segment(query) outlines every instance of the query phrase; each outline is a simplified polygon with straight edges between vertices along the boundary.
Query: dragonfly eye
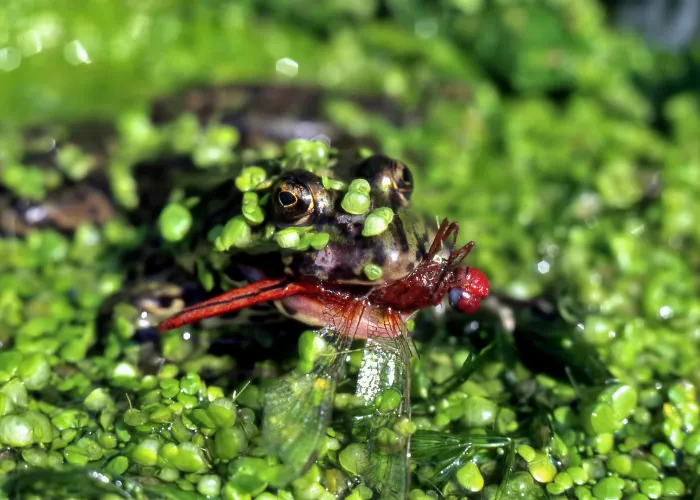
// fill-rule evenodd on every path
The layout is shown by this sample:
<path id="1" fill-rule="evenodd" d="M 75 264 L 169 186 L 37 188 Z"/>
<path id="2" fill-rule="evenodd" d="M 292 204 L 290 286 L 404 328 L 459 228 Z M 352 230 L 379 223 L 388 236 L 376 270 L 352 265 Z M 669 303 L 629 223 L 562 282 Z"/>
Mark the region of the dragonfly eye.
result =
<path id="1" fill-rule="evenodd" d="M 272 208 L 277 222 L 283 225 L 292 225 L 296 226 L 306 224 L 317 215 L 325 211 L 325 207 L 329 205 L 327 193 L 319 179 L 311 173 L 304 171 L 292 171 L 279 179 L 274 186 L 272 192 Z"/>
<path id="2" fill-rule="evenodd" d="M 394 206 L 407 206 L 409 202 L 413 189 L 413 177 L 409 168 L 402 163 L 382 155 L 375 155 L 368 158 L 357 167 L 356 176 L 362 178 L 367 179 L 373 190 L 388 196 L 388 201 Z"/>
<path id="3" fill-rule="evenodd" d="M 481 298 L 471 293 L 463 288 L 454 288 L 449 291 L 449 301 L 452 307 L 464 314 L 470 314 L 476 312 L 478 309 L 480 304 Z"/>
<path id="4" fill-rule="evenodd" d="M 459 269 L 461 278 L 457 286 L 449 290 L 449 299 L 451 306 L 463 313 L 468 314 L 476 312 L 480 305 L 481 300 L 487 298 L 489 294 L 489 284 L 488 279 L 484 273 L 478 269 L 470 267 L 465 267 Z"/>

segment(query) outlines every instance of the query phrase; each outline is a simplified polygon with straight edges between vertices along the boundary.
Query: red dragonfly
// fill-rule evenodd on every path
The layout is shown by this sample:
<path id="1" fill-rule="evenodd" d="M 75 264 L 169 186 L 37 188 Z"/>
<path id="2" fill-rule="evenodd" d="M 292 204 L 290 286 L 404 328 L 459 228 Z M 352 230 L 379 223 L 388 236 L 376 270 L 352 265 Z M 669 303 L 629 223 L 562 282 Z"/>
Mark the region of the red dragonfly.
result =
<path id="1" fill-rule="evenodd" d="M 445 220 L 440 225 L 430 248 L 418 265 L 403 278 L 359 291 L 353 286 L 288 277 L 265 279 L 225 293 L 187 308 L 165 320 L 158 328 L 161 332 L 269 301 L 280 301 L 284 307 L 293 310 L 303 307 L 315 326 L 321 327 L 316 333 L 322 341 L 310 368 L 305 373 L 295 372 L 283 378 L 266 396 L 263 423 L 263 435 L 281 462 L 280 483 L 299 476 L 315 461 L 321 441 L 329 424 L 336 384 L 353 339 L 367 339 L 358 377 L 355 395 L 373 413 L 367 434 L 367 462 L 358 473 L 381 499 L 403 499 L 408 492 L 409 450 L 410 433 L 402 432 L 398 423 L 410 418 L 410 364 L 411 352 L 405 320 L 420 309 L 440 305 L 447 295 L 451 306 L 466 314 L 475 312 L 489 293 L 489 281 L 480 270 L 462 265 L 474 245 L 473 241 L 456 250 L 458 223 Z M 439 255 L 449 236 L 453 237 L 447 259 Z"/>

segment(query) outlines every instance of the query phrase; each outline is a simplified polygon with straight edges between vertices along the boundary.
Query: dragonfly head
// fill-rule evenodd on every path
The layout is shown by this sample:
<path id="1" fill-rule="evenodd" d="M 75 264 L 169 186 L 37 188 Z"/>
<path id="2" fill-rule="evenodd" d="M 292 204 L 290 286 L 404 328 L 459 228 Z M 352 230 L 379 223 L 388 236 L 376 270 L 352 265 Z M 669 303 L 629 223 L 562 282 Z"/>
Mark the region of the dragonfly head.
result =
<path id="1" fill-rule="evenodd" d="M 467 267 L 460 267 L 456 272 L 453 284 L 449 291 L 449 300 L 452 307 L 465 314 L 474 313 L 479 307 L 481 300 L 489 296 L 489 284 L 488 279 L 483 272 L 475 268 Z"/>

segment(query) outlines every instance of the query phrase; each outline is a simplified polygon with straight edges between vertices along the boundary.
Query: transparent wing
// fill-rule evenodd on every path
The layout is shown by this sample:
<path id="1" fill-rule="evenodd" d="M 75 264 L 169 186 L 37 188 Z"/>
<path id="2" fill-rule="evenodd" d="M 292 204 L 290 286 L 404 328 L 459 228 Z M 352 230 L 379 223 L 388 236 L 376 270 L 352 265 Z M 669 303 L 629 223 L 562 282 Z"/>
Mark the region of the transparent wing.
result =
<path id="1" fill-rule="evenodd" d="M 309 349 L 300 349 L 300 366 L 308 364 L 308 370 L 298 370 L 282 378 L 265 395 L 262 430 L 264 442 L 268 450 L 276 455 L 283 466 L 276 477 L 270 481 L 281 487 L 306 472 L 316 459 L 320 445 L 329 424 L 338 376 L 353 338 L 353 325 L 355 317 L 361 304 L 337 301 L 327 303 L 328 326 L 314 332 L 315 337 L 309 339 Z"/>
<path id="2" fill-rule="evenodd" d="M 369 486 L 376 491 L 380 499 L 398 499 L 405 498 L 409 487 L 409 457 L 410 435 L 407 431 L 406 425 L 410 416 L 410 362 L 411 352 L 402 320 L 398 315 L 381 308 L 370 311 L 371 329 L 359 371 L 356 395 L 363 399 L 367 405 L 374 405 L 374 410 L 368 424 L 367 447 L 369 458 L 369 469 L 363 474 Z"/>

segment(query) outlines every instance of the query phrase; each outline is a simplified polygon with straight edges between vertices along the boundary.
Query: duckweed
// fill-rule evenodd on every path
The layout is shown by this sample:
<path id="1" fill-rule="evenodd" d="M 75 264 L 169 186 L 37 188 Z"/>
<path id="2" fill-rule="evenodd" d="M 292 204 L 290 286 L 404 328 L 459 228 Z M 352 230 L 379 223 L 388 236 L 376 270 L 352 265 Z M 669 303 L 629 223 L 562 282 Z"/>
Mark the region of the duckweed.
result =
<path id="1" fill-rule="evenodd" d="M 21 416 L 11 415 L 6 415 L 0 419 L 0 442 L 8 446 L 21 447 L 29 446 L 34 442 L 31 422 L 27 419 Z"/>
<path id="2" fill-rule="evenodd" d="M 389 226 L 394 217 L 394 213 L 392 209 L 388 207 L 381 207 L 372 211 L 365 219 L 362 231 L 362 236 L 369 237 L 378 235 L 384 232 Z"/>
<path id="3" fill-rule="evenodd" d="M 233 127 L 219 124 L 211 127 L 204 133 L 195 147 L 192 156 L 193 161 L 196 166 L 202 168 L 206 168 L 230 164 L 234 158 L 232 150 L 239 141 L 239 133 L 237 129 Z"/>
<path id="4" fill-rule="evenodd" d="M 324 142 L 320 140 L 314 140 L 294 139 L 287 142 L 284 146 L 284 153 L 288 160 L 286 168 L 304 168 L 313 171 L 315 171 L 326 166 L 329 156 L 329 146 Z"/>
<path id="5" fill-rule="evenodd" d="M 362 193 L 349 190 L 344 196 L 340 206 L 348 213 L 354 215 L 362 215 L 368 212 L 370 208 L 371 201 L 368 195 Z"/>
<path id="6" fill-rule="evenodd" d="M 380 266 L 371 263 L 367 264 L 363 267 L 363 271 L 368 280 L 373 281 L 379 280 L 383 276 L 383 272 Z"/>
<path id="7" fill-rule="evenodd" d="M 551 458 L 544 454 L 538 453 L 528 465 L 528 469 L 535 480 L 541 483 L 548 483 L 554 480 L 557 473 L 557 470 Z"/>
<path id="8" fill-rule="evenodd" d="M 464 404 L 462 420 L 467 427 L 486 427 L 491 425 L 495 420 L 498 410 L 498 405 L 487 399 L 474 396 L 467 398 Z"/>
<path id="9" fill-rule="evenodd" d="M 251 240 L 251 229 L 242 216 L 236 216 L 228 221 L 222 230 L 220 235 L 215 240 L 215 246 L 218 251 L 225 252 L 232 248 L 244 248 L 250 244 Z"/>
<path id="10" fill-rule="evenodd" d="M 311 233 L 309 243 L 312 249 L 319 251 L 323 249 L 327 246 L 330 241 L 330 234 L 325 232 L 319 233 Z"/>
<path id="11" fill-rule="evenodd" d="M 244 192 L 241 210 L 247 222 L 253 225 L 258 225 L 264 223 L 264 214 L 259 204 L 259 198 L 257 194 L 253 192 Z"/>
<path id="12" fill-rule="evenodd" d="M 172 203 L 167 205 L 163 210 L 160 215 L 158 222 L 161 234 L 166 241 L 175 242 L 180 241 L 185 238 L 192 225 L 192 216 L 189 210 L 184 205 Z"/>
<path id="13" fill-rule="evenodd" d="M 339 452 L 339 462 L 343 469 L 353 475 L 357 475 L 367 467 L 367 460 L 368 460 L 366 447 L 360 444 L 351 444 Z"/>
<path id="14" fill-rule="evenodd" d="M 469 462 L 456 472 L 456 480 L 465 490 L 472 492 L 479 492 L 484 486 L 484 479 L 477 466 L 473 462 Z"/>
<path id="15" fill-rule="evenodd" d="M 256 187 L 264 182 L 267 176 L 267 172 L 261 167 L 255 166 L 247 167 L 242 169 L 240 174 L 235 179 L 235 184 L 238 189 L 243 192 L 248 192 L 253 191 Z"/>
<path id="16" fill-rule="evenodd" d="M 333 179 L 325 175 L 321 177 L 323 187 L 328 190 L 343 191 L 347 189 L 346 183 L 341 180 L 337 179 Z"/>
<path id="17" fill-rule="evenodd" d="M 686 494 L 686 489 L 685 485 L 682 480 L 676 477 L 666 477 L 660 482 L 662 483 L 663 495 L 667 497 L 681 497 Z"/>

